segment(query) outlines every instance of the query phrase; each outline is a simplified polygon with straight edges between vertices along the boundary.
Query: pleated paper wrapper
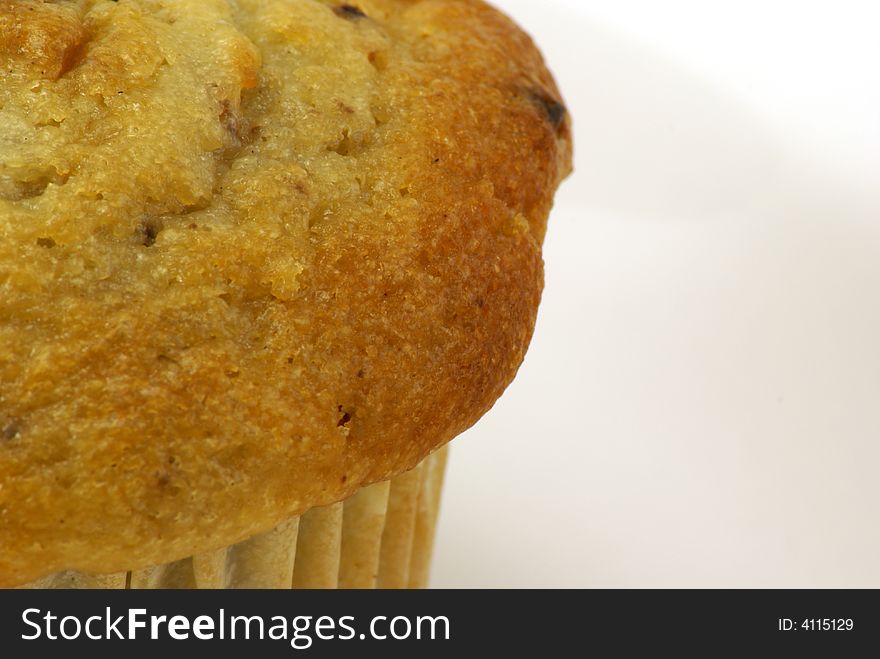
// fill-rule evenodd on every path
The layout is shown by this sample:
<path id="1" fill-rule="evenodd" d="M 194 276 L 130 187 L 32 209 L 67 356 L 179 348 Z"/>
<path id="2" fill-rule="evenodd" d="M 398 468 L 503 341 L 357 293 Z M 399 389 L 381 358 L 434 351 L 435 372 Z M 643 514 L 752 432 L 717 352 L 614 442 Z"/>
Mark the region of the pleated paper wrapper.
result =
<path id="1" fill-rule="evenodd" d="M 105 575 L 93 575 L 70 571 L 50 575 L 24 587 L 43 589 L 350 589 L 394 589 L 427 587 L 447 454 L 445 447 L 426 459 L 413 470 L 387 481 L 363 488 L 347 499 L 331 506 L 315 508 L 300 516 L 286 521 L 269 532 L 219 550 L 142 570 Z"/>

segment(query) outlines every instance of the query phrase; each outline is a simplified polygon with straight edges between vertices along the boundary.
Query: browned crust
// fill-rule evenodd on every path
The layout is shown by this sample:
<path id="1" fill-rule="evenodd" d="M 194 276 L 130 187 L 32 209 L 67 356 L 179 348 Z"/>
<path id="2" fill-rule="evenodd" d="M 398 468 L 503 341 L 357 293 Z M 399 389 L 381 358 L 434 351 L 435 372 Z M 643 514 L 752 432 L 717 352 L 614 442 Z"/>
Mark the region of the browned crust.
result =
<path id="1" fill-rule="evenodd" d="M 231 177 L 241 148 L 271 119 L 272 49 L 241 12 L 234 17 L 250 41 L 232 54 L 234 86 L 256 89 L 220 102 L 217 117 L 230 135 L 212 199 L 138 218 L 120 215 L 129 229 L 94 229 L 81 243 L 50 223 L 46 209 L 23 192 L 30 179 L 0 187 L 0 261 L 0 450 L 0 586 L 13 586 L 65 568 L 106 573 L 148 566 L 241 541 L 311 507 L 340 500 L 364 485 L 399 474 L 470 426 L 488 410 L 516 374 L 531 337 L 543 283 L 541 246 L 554 191 L 571 166 L 570 122 L 551 77 L 531 41 L 504 16 L 477 0 L 377 1 L 354 4 L 366 15 L 336 11 L 342 48 L 362 37 L 348 30 L 374 30 L 388 47 L 377 53 L 377 86 L 384 100 L 380 119 L 357 163 L 365 179 L 393 184 L 394 196 L 373 195 L 368 203 L 335 201 L 316 216 L 314 203 L 326 193 L 310 178 L 281 182 L 311 199 L 308 239 L 283 243 L 280 254 L 248 232 L 257 222 L 269 227 L 299 202 L 280 195 L 268 212 L 261 208 L 266 183 Z M 126 73 L 100 56 L 100 33 L 87 17 L 94 3 L 17 2 L 0 4 L 0 36 L 0 59 L 20 77 L 95 89 Z M 69 277 L 41 277 L 47 267 L 66 273 L 72 254 L 103 257 L 110 272 L 96 275 L 87 266 L 73 293 Z M 185 290 L 158 291 L 138 268 L 150 258 L 170 269 L 180 265 Z M 299 271 L 295 285 L 283 288 L 269 275 L 295 250 Z M 52 238 L 20 228 L 24 217 L 45 219 Z M 195 227 L 220 216 L 237 222 L 204 234 Z M 340 100 L 340 121 L 356 110 Z M 171 241 L 178 235 L 194 236 L 184 248 Z"/>

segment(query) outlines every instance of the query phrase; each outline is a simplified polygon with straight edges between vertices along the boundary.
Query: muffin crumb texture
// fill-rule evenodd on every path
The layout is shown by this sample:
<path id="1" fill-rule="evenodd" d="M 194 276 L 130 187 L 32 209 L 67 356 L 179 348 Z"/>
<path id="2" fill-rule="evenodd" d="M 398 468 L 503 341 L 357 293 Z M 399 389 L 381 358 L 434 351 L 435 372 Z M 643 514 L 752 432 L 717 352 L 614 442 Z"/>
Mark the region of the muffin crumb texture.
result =
<path id="1" fill-rule="evenodd" d="M 554 191 L 571 166 L 570 119 L 533 43 L 503 15 L 478 0 L 375 0 L 347 3 L 306 0 L 14 0 L 0 2 L 0 584 L 11 587 L 60 570 L 124 571 L 170 561 L 238 542 L 316 506 L 327 505 L 404 471 L 475 422 L 492 405 L 516 372 L 530 340 L 542 286 L 541 245 Z"/>

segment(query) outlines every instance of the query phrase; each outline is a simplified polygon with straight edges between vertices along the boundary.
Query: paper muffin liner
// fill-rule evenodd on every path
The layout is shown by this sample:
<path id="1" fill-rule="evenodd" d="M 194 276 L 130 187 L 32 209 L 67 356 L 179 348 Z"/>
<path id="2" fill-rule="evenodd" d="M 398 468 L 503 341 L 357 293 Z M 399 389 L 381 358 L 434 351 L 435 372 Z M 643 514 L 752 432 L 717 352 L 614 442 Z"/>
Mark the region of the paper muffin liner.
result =
<path id="1" fill-rule="evenodd" d="M 70 571 L 50 575 L 23 587 L 42 589 L 290 589 L 394 589 L 427 587 L 447 454 L 445 447 L 426 459 L 414 469 L 390 480 L 363 488 L 346 500 L 330 506 L 315 508 L 300 516 L 288 520 L 266 533 L 212 552 L 141 570 L 105 575 L 93 575 Z"/>

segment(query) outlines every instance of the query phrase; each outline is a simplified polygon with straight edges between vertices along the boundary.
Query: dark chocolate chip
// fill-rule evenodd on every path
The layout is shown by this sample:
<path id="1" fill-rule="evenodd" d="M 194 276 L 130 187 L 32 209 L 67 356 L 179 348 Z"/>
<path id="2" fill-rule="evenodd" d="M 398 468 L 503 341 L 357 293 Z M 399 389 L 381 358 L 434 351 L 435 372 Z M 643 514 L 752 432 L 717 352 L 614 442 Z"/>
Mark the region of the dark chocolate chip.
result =
<path id="1" fill-rule="evenodd" d="M 154 219 L 147 218 L 141 221 L 138 226 L 137 229 L 142 244 L 147 247 L 153 246 L 156 242 L 159 232 L 160 234 L 162 228 L 159 222 Z"/>
<path id="2" fill-rule="evenodd" d="M 333 8 L 333 11 L 339 16 L 350 20 L 354 20 L 368 17 L 361 9 L 356 6 L 348 4 L 342 4 Z"/>
<path id="3" fill-rule="evenodd" d="M 11 421 L 5 425 L 0 427 L 0 440 L 9 441 L 15 439 L 19 434 L 21 430 L 19 423 L 15 421 Z"/>
<path id="4" fill-rule="evenodd" d="M 562 103 L 543 91 L 534 91 L 531 96 L 541 107 L 544 111 L 548 120 L 553 126 L 557 130 L 561 129 L 564 123 L 567 112 L 566 108 Z"/>

